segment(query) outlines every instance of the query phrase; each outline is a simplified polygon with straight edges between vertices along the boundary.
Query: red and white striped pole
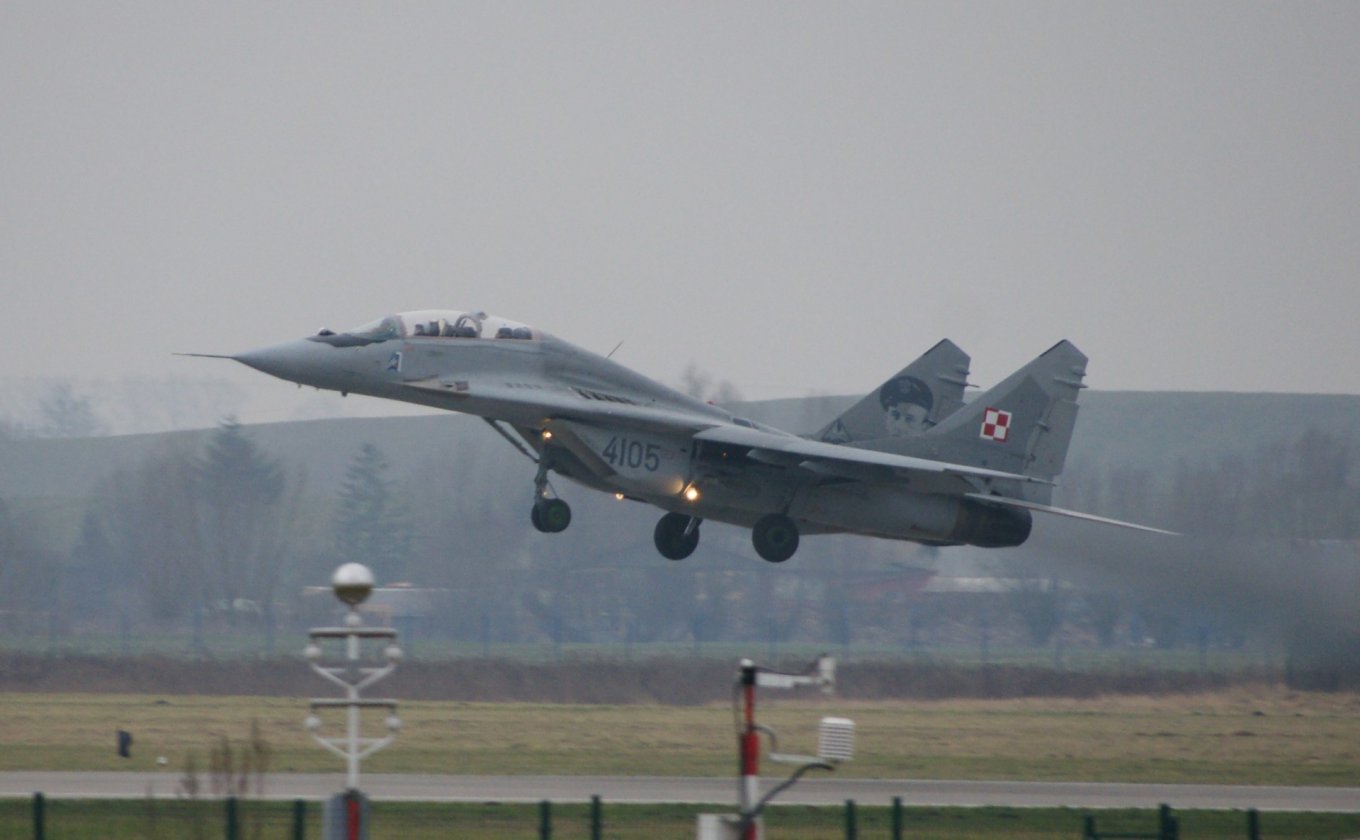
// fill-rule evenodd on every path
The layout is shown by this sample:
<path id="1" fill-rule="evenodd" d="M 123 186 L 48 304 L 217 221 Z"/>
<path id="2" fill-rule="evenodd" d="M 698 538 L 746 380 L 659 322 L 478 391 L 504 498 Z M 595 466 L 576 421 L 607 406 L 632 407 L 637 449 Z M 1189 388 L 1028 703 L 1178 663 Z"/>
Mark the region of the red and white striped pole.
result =
<path id="1" fill-rule="evenodd" d="M 739 734 L 740 760 L 740 788 L 739 792 L 740 812 L 743 817 L 752 816 L 743 833 L 741 840 L 759 840 L 757 818 L 752 814 L 759 797 L 759 737 L 755 722 L 755 696 L 757 668 L 751 660 L 743 659 L 740 664 L 740 682 L 743 695 L 744 714 L 742 730 Z"/>

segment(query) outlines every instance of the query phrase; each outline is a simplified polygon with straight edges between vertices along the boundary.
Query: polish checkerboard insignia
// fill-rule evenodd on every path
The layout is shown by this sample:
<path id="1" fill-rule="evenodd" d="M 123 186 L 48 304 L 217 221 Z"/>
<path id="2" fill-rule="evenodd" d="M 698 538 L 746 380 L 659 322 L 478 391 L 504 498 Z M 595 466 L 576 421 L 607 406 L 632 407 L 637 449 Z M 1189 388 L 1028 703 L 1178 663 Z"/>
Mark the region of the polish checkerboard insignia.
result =
<path id="1" fill-rule="evenodd" d="M 984 413 L 983 421 L 981 427 L 981 438 L 1001 442 L 1005 442 L 1008 438 L 1012 414 L 1013 413 L 995 408 L 987 408 Z"/>

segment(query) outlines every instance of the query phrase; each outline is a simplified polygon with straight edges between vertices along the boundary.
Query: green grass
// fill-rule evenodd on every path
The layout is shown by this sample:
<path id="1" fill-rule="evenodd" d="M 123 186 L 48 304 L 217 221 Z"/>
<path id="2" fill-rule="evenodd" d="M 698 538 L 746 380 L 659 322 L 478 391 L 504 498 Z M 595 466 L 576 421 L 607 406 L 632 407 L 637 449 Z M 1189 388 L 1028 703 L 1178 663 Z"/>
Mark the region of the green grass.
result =
<path id="1" fill-rule="evenodd" d="M 779 731 L 784 751 L 812 752 L 817 722 L 824 715 L 847 716 L 857 721 L 857 755 L 837 772 L 850 777 L 996 779 L 1360 786 L 1360 694 L 1291 693 L 1282 689 L 1256 688 L 1195 695 L 1061 699 L 853 702 L 827 698 L 762 701 L 758 719 Z M 732 715 L 729 705 L 685 707 L 499 703 L 415 702 L 400 705 L 403 728 L 394 744 L 364 762 L 364 771 L 471 774 L 730 775 L 736 755 Z M 0 770 L 156 770 L 156 756 L 168 757 L 167 779 L 178 778 L 190 753 L 205 767 L 208 750 L 223 737 L 243 745 L 255 720 L 273 753 L 272 772 L 334 772 L 340 762 L 312 742 L 300 725 L 307 712 L 306 699 L 280 698 L 0 693 Z M 122 727 L 134 733 L 133 758 L 120 760 L 114 753 L 114 732 Z M 329 732 L 338 732 L 338 720 L 327 720 Z"/>
<path id="2" fill-rule="evenodd" d="M 103 840 L 113 838 L 187 838 L 224 836 L 225 804 L 214 801 L 47 801 L 46 836 L 66 840 Z M 371 806 L 371 840 L 431 840 L 456 837 L 462 840 L 530 840 L 539 836 L 540 810 L 538 805 L 483 803 L 438 804 L 377 802 Z M 907 808 L 903 810 L 904 836 L 916 840 L 991 840 L 1002 837 L 1026 840 L 1074 840 L 1081 836 L 1083 812 L 1071 809 L 957 808 Z M 608 840 L 655 840 L 693 837 L 697 813 L 715 811 L 713 806 L 669 805 L 603 805 L 602 836 Z M 843 807 L 774 806 L 767 815 L 766 828 L 771 840 L 838 840 L 845 837 L 846 813 Z M 1263 835 L 1272 839 L 1335 840 L 1360 835 L 1360 815 L 1269 813 L 1260 816 Z M 238 816 L 242 837 L 270 840 L 290 838 L 293 824 L 291 802 L 240 802 Z M 1239 840 L 1246 837 L 1246 817 L 1242 812 L 1220 811 L 1178 811 L 1182 837 L 1198 840 Z M 558 840 L 583 840 L 590 836 L 589 805 L 551 805 L 552 836 Z M 1124 809 L 1096 812 L 1097 828 L 1104 831 L 1145 832 L 1155 829 L 1156 811 Z M 26 800 L 0 800 L 0 837 L 32 837 L 32 804 Z M 856 807 L 854 818 L 862 840 L 888 840 L 892 814 L 887 807 Z M 310 801 L 306 807 L 305 836 L 321 837 L 320 804 Z"/>

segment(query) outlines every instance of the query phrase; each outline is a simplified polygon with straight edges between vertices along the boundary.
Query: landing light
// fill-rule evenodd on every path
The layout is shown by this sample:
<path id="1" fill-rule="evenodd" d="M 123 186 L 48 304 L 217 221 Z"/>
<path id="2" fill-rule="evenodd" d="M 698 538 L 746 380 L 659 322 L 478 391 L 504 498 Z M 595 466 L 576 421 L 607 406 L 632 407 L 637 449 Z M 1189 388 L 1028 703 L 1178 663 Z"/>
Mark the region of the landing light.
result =
<path id="1" fill-rule="evenodd" d="M 551 440 L 553 436 L 552 432 L 550 430 L 544 429 L 541 434 L 542 439 L 545 441 Z"/>
<path id="2" fill-rule="evenodd" d="M 700 492 L 695 485 L 690 485 L 683 491 L 684 498 L 688 501 L 692 502 L 697 501 L 700 496 Z"/>
<path id="3" fill-rule="evenodd" d="M 615 493 L 614 496 L 617 500 L 621 501 L 625 499 L 625 495 L 622 493 Z"/>

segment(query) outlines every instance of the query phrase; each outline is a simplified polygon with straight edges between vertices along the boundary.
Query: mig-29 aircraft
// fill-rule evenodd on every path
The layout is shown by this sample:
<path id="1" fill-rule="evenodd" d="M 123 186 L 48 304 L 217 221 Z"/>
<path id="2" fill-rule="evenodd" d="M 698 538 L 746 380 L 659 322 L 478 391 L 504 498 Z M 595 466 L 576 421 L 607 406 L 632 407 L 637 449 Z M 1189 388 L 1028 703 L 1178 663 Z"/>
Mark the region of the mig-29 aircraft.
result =
<path id="1" fill-rule="evenodd" d="M 704 519 L 751 528 L 755 552 L 772 563 L 792 557 L 803 534 L 853 533 L 933 545 L 1018 546 L 1030 536 L 1032 510 L 1145 530 L 1154 529 L 1049 506 L 1073 431 L 1087 358 L 1068 341 L 1060 342 L 991 389 L 965 405 L 969 357 L 948 340 L 940 343 L 811 437 L 802 437 L 739 417 L 719 407 L 687 396 L 613 362 L 527 325 L 477 312 L 431 310 L 399 313 L 348 331 L 324 330 L 304 339 L 226 357 L 298 385 L 405 401 L 479 416 L 537 464 L 529 519 L 542 532 L 561 532 L 571 523 L 571 509 L 548 485 L 553 471 L 595 490 L 654 505 L 664 511 L 654 530 L 655 546 L 666 559 L 681 560 L 695 551 Z"/>

